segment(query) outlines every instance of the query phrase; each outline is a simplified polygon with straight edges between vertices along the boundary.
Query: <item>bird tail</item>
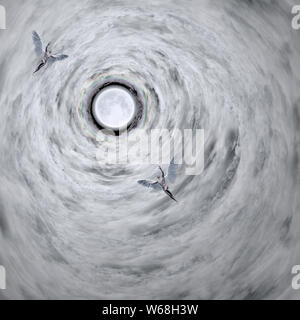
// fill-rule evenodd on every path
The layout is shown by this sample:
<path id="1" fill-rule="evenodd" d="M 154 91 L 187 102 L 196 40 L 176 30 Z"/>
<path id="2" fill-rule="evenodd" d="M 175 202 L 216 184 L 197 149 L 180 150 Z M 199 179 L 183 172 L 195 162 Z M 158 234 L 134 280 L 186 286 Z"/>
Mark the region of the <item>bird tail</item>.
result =
<path id="1" fill-rule="evenodd" d="M 44 62 L 41 62 L 33 73 L 33 74 L 40 70 L 45 64 Z"/>
<path id="2" fill-rule="evenodd" d="M 172 193 L 168 190 L 164 190 L 165 192 L 170 198 L 176 202 L 178 202 L 174 197 Z"/>

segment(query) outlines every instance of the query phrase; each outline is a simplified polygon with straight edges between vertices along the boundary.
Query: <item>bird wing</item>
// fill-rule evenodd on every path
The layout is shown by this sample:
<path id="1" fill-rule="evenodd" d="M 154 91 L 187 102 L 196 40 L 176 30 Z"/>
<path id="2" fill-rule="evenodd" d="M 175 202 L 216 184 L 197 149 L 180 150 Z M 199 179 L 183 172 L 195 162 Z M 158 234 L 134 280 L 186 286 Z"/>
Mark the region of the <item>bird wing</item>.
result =
<path id="1" fill-rule="evenodd" d="M 68 55 L 62 54 L 58 55 L 51 55 L 49 59 L 54 62 L 55 61 L 60 61 L 65 59 L 68 58 Z"/>
<path id="2" fill-rule="evenodd" d="M 46 53 L 49 53 L 50 49 L 49 51 L 49 48 L 51 44 L 51 42 L 49 42 L 46 47 L 45 50 Z"/>
<path id="3" fill-rule="evenodd" d="M 39 57 L 41 57 L 43 55 L 42 42 L 39 36 L 36 31 L 33 31 L 32 33 L 32 37 L 35 48 L 36 55 Z"/>
<path id="4" fill-rule="evenodd" d="M 173 157 L 168 168 L 168 173 L 166 177 L 168 182 L 170 183 L 174 183 L 176 179 L 176 175 L 178 166 L 179 165 L 174 163 L 174 159 Z"/>
<path id="5" fill-rule="evenodd" d="M 146 187 L 151 188 L 157 190 L 161 190 L 161 186 L 158 182 L 154 182 L 146 180 L 138 180 L 137 182 L 142 185 Z"/>

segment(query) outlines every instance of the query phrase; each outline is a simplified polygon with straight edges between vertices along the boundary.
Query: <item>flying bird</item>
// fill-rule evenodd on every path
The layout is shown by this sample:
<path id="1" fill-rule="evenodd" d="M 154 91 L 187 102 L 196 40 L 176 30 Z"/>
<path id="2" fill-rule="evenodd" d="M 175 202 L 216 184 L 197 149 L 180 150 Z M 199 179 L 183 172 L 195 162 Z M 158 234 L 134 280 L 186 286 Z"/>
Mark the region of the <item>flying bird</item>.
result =
<path id="1" fill-rule="evenodd" d="M 166 176 L 165 174 L 161 167 L 159 165 L 159 170 L 161 171 L 161 175 L 157 176 L 157 180 L 156 181 L 144 180 L 138 180 L 137 182 L 142 185 L 146 187 L 151 188 L 155 190 L 161 190 L 165 192 L 171 199 L 177 202 L 170 190 L 167 183 L 174 183 L 176 178 L 176 173 L 178 166 L 178 165 L 174 163 L 174 158 L 173 158 L 168 168 L 168 173 Z"/>
<path id="2" fill-rule="evenodd" d="M 39 36 L 36 31 L 32 31 L 32 36 L 36 54 L 41 60 L 35 71 L 32 73 L 36 73 L 38 71 L 49 62 L 53 62 L 63 60 L 69 57 L 67 56 L 69 55 L 62 54 L 56 55 L 52 55 L 52 53 L 49 47 L 50 47 L 50 41 L 47 45 L 44 52 L 43 49 L 42 42 Z"/>

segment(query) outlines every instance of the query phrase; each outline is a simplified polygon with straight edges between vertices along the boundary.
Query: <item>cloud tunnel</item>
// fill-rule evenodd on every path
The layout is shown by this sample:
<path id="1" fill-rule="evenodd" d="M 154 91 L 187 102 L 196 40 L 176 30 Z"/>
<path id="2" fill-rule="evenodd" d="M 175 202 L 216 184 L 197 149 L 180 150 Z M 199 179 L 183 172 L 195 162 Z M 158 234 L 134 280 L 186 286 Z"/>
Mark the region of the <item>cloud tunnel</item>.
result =
<path id="1" fill-rule="evenodd" d="M 7 290 L 0 290 L 1 299 L 56 299 L 73 298 L 94 299 L 257 299 L 300 298 L 299 293 L 291 288 L 291 267 L 300 263 L 300 196 L 299 166 L 300 146 L 300 32 L 291 28 L 291 1 L 195 1 L 108 1 L 104 0 L 66 1 L 5 1 L 7 29 L 0 31 L 0 132 L 0 264 L 5 266 L 7 274 Z M 97 161 L 96 155 L 104 153 L 106 146 L 95 139 L 96 128 L 86 112 L 86 95 L 101 83 L 119 78 L 134 87 L 144 106 L 143 114 L 139 114 L 137 127 L 148 132 L 156 128 L 167 128 L 172 133 L 174 129 L 201 128 L 205 131 L 204 170 L 200 175 L 186 175 L 181 169 L 172 190 L 179 202 L 175 203 L 163 195 L 137 185 L 137 180 L 157 176 L 157 167 L 146 163 L 111 164 Z M 37 30 L 44 44 L 50 41 L 54 50 L 68 54 L 69 58 L 47 66 L 32 75 L 37 62 L 31 37 L 32 30 Z M 136 134 L 133 127 L 129 134 Z"/>

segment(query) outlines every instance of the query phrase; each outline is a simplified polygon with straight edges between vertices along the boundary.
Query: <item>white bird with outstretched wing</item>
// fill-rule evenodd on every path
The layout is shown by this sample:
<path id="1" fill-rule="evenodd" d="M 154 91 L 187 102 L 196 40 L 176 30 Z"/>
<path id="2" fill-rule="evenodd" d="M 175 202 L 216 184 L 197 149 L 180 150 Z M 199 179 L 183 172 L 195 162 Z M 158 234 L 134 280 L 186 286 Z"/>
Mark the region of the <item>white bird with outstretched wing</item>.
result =
<path id="1" fill-rule="evenodd" d="M 45 66 L 47 62 L 52 63 L 56 61 L 60 61 L 65 59 L 69 56 L 64 54 L 52 55 L 50 48 L 50 42 L 49 42 L 46 47 L 44 52 L 42 42 L 40 38 L 40 37 L 36 31 L 32 31 L 32 37 L 35 49 L 36 54 L 41 60 L 34 72 L 35 73 L 40 70 L 43 66 Z"/>
<path id="2" fill-rule="evenodd" d="M 169 166 L 167 176 L 162 169 L 159 165 L 159 168 L 161 172 L 161 176 L 158 176 L 156 181 L 144 180 L 138 180 L 137 182 L 142 185 L 146 187 L 151 188 L 155 190 L 161 190 L 165 192 L 169 197 L 175 201 L 177 201 L 169 190 L 168 184 L 170 183 L 174 183 L 176 179 L 176 175 L 178 167 L 178 164 L 175 164 L 174 159 L 174 157 L 171 161 Z"/>

